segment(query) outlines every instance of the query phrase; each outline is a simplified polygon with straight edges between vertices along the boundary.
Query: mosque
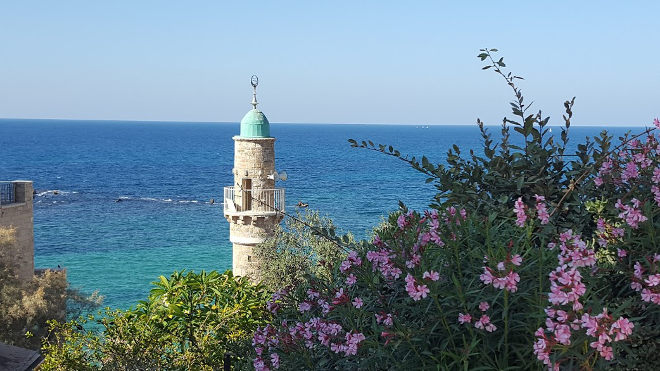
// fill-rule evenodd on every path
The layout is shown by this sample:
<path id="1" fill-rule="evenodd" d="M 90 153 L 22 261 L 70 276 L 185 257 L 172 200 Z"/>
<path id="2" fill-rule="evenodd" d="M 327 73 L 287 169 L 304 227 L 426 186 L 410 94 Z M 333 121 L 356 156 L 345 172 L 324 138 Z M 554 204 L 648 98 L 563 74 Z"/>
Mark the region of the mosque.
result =
<path id="1" fill-rule="evenodd" d="M 270 136 L 270 127 L 268 119 L 257 107 L 256 90 L 258 83 L 257 77 L 253 76 L 251 81 L 253 89 L 252 109 L 246 113 L 240 123 L 240 134 L 234 137 L 234 164 L 233 169 L 234 185 L 224 188 L 224 215 L 230 224 L 230 240 L 233 245 L 232 271 L 235 276 L 248 276 L 254 279 L 258 278 L 258 265 L 253 255 L 253 248 L 273 235 L 275 227 L 280 223 L 284 216 L 285 206 L 285 190 L 275 186 L 276 179 L 286 179 L 275 171 L 274 138 Z"/>

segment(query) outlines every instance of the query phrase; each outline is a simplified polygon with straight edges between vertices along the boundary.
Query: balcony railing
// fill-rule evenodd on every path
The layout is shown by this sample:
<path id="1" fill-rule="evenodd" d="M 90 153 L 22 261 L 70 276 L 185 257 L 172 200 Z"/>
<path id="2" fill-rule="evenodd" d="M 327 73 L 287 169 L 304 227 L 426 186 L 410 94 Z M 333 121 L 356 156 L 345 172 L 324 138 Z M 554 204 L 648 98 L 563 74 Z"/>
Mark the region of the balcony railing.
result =
<path id="1" fill-rule="evenodd" d="M 14 183 L 12 182 L 0 181 L 0 205 L 6 204 L 10 204 L 15 202 L 15 190 Z"/>
<path id="2" fill-rule="evenodd" d="M 224 188 L 224 214 L 249 214 L 253 213 L 258 214 L 284 213 L 285 209 L 285 190 L 281 188 L 273 189 L 259 189 L 255 188 L 243 190 L 233 186 Z"/>

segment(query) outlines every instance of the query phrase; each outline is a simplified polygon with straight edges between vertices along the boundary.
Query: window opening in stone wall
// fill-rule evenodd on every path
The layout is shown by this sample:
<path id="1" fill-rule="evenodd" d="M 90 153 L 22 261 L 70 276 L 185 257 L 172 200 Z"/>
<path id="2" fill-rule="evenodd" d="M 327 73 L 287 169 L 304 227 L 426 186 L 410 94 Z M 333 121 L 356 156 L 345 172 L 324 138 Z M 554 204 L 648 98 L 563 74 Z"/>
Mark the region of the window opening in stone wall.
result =
<path id="1" fill-rule="evenodd" d="M 251 210 L 252 202 L 252 179 L 248 178 L 244 178 L 243 180 L 242 178 L 242 209 L 243 211 L 247 211 Z"/>

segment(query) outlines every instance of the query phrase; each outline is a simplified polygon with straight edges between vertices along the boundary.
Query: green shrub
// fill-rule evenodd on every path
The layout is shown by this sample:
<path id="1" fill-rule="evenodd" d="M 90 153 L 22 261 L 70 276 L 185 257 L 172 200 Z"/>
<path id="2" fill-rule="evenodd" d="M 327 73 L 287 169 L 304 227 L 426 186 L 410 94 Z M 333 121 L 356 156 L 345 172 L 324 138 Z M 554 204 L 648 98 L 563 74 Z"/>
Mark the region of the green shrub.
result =
<path id="1" fill-rule="evenodd" d="M 292 217 L 287 218 L 283 227 L 278 225 L 273 236 L 261 244 L 255 247 L 254 252 L 258 262 L 261 281 L 268 289 L 274 292 L 282 288 L 296 286 L 304 282 L 309 274 L 313 274 L 317 279 L 329 280 L 332 275 L 332 264 L 345 256 L 345 249 L 337 242 L 321 235 L 322 231 L 333 231 L 335 227 L 331 219 L 325 217 L 321 217 L 317 211 L 307 209 L 303 212 L 299 211 Z M 353 242 L 353 237 L 349 235 L 349 240 Z"/>
<path id="2" fill-rule="evenodd" d="M 191 272 L 175 272 L 169 279 L 162 276 L 156 282 L 147 301 L 140 302 L 136 308 L 123 311 L 106 309 L 100 318 L 91 317 L 63 323 L 51 322 L 51 336 L 43 342 L 46 358 L 43 366 L 44 370 L 95 369 L 121 370 L 126 369 L 205 369 L 212 370 L 222 368 L 225 354 L 233 354 L 234 364 L 240 364 L 249 348 L 249 337 L 257 326 L 262 325 L 270 318 L 264 308 L 267 293 L 262 285 L 252 285 L 245 277 L 235 278 L 230 271 L 223 273 L 202 271 L 198 274 Z"/>
<path id="3" fill-rule="evenodd" d="M 27 283 L 18 279 L 14 267 L 10 262 L 14 261 L 15 247 L 15 228 L 0 228 L 0 341 L 15 345 L 32 349 L 39 349 L 41 338 L 47 334 L 47 321 L 51 319 L 58 319 L 62 320 L 65 318 L 67 285 L 66 278 L 63 274 L 47 270 L 43 274 L 32 277 Z"/>

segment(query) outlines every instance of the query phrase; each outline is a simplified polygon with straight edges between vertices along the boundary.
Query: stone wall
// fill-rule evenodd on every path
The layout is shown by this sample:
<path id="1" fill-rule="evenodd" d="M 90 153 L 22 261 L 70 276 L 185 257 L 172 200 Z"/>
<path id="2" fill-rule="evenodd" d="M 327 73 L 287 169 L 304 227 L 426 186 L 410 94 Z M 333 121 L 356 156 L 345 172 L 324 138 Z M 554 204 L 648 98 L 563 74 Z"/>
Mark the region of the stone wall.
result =
<path id="1" fill-rule="evenodd" d="M 234 137 L 235 145 L 233 174 L 234 172 L 235 187 L 240 187 L 242 178 L 252 178 L 252 188 L 270 189 L 274 187 L 275 181 L 266 177 L 275 171 L 274 157 L 274 146 L 275 138 L 250 138 Z"/>
<path id="2" fill-rule="evenodd" d="M 230 240 L 233 244 L 233 260 L 232 269 L 235 276 L 247 276 L 254 280 L 258 280 L 259 274 L 256 261 L 252 252 L 255 245 L 262 242 L 273 234 L 274 228 L 281 220 L 281 215 L 267 215 L 253 203 L 253 210 L 239 210 L 242 215 L 230 218 Z M 245 138 L 237 136 L 233 138 L 235 142 L 234 163 L 234 185 L 236 194 L 234 201 L 240 209 L 242 192 L 243 179 L 251 179 L 253 189 L 274 189 L 276 180 L 267 177 L 275 172 L 274 138 Z M 252 193 L 254 197 L 259 198 L 258 193 Z"/>
<path id="3" fill-rule="evenodd" d="M 19 279 L 26 281 L 30 280 L 34 273 L 34 243 L 33 220 L 33 185 L 31 181 L 14 181 L 15 202 L 10 204 L 4 204 L 0 205 L 0 227 L 12 227 L 16 229 L 16 250 L 9 253 L 10 257 L 17 268 Z"/>

